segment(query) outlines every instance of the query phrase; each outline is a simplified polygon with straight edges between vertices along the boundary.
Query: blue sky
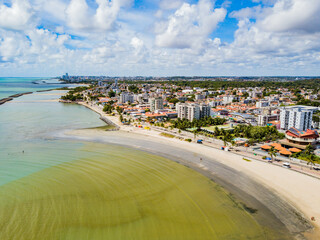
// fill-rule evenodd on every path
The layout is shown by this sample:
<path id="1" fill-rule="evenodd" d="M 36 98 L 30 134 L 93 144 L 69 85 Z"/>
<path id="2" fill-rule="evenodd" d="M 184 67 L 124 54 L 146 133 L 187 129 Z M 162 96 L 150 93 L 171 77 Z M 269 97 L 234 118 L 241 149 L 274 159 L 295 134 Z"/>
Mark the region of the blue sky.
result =
<path id="1" fill-rule="evenodd" d="M 0 76 L 56 76 L 68 72 L 73 75 L 88 75 L 131 76 L 137 75 L 154 76 L 187 75 L 209 75 L 213 76 L 228 75 L 236 76 L 287 75 L 320 75 L 319 67 L 320 59 L 320 0 L 153 0 L 0 0 Z"/>

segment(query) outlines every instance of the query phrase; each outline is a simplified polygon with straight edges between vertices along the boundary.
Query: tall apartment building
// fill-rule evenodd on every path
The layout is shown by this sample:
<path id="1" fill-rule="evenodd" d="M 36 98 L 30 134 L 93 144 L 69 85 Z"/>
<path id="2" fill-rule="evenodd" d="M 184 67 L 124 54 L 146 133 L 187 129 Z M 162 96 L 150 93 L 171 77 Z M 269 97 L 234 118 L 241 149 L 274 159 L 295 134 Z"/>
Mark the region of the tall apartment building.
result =
<path id="1" fill-rule="evenodd" d="M 282 107 L 280 114 L 280 118 L 281 126 L 280 124 L 281 129 L 288 129 L 292 127 L 304 131 L 311 128 L 313 111 L 311 109 L 305 108 L 298 106 L 295 107 L 283 108 Z"/>
<path id="2" fill-rule="evenodd" d="M 149 99 L 150 107 L 150 111 L 153 112 L 156 110 L 162 109 L 164 108 L 163 105 L 163 99 L 161 98 L 151 98 Z"/>
<path id="3" fill-rule="evenodd" d="M 258 115 L 258 125 L 261 126 L 265 126 L 269 123 L 268 122 L 274 121 L 278 121 L 280 117 L 280 115 L 276 114 L 260 114 L 262 115 Z"/>
<path id="4" fill-rule="evenodd" d="M 188 119 L 189 121 L 193 121 L 194 119 L 198 119 L 202 118 L 206 116 L 210 116 L 210 106 L 203 104 L 199 104 L 201 105 L 194 103 L 189 104 L 187 103 L 177 103 L 176 105 L 176 109 L 178 116 L 178 118 L 183 119 Z"/>
<path id="5" fill-rule="evenodd" d="M 134 102 L 134 95 L 130 93 L 124 92 L 122 94 L 121 92 L 119 99 L 119 103 L 123 103 L 132 102 L 130 103 Z"/>
<path id="6" fill-rule="evenodd" d="M 204 104 L 200 104 L 200 118 L 205 118 L 203 117 L 210 116 L 211 114 L 211 107 L 208 105 Z"/>

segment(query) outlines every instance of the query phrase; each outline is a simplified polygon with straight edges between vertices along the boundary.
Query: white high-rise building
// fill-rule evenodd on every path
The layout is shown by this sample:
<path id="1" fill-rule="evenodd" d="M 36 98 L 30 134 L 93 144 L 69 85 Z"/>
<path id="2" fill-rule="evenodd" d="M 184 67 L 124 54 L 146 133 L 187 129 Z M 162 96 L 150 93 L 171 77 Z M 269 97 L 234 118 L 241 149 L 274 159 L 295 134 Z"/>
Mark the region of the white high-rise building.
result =
<path id="1" fill-rule="evenodd" d="M 163 109 L 163 99 L 161 98 L 151 98 L 149 99 L 150 107 L 150 111 L 153 112 L 156 110 Z"/>
<path id="2" fill-rule="evenodd" d="M 193 121 L 194 119 L 198 119 L 202 118 L 206 116 L 210 116 L 210 112 L 211 110 L 210 106 L 203 104 L 200 105 L 195 103 L 187 104 L 189 103 L 177 103 L 176 105 L 176 109 L 178 116 L 178 118 L 183 119 L 188 119 L 189 121 Z"/>
<path id="3" fill-rule="evenodd" d="M 122 92 L 124 93 L 121 93 L 119 99 L 119 103 L 123 103 L 132 102 L 130 103 L 134 102 L 134 95 L 126 92 Z"/>
<path id="4" fill-rule="evenodd" d="M 280 114 L 280 118 L 281 126 L 280 124 L 281 129 L 288 129 L 292 127 L 304 131 L 308 129 L 311 129 L 312 120 L 313 110 L 306 108 L 301 107 L 299 106 L 295 106 L 297 107 L 282 108 Z"/>

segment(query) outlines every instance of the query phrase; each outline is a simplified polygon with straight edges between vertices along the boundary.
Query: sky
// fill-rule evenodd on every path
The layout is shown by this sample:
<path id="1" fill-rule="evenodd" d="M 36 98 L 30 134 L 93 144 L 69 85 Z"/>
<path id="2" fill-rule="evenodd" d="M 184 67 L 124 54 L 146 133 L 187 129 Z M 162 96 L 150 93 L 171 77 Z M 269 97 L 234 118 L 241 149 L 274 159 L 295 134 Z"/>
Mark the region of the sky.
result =
<path id="1" fill-rule="evenodd" d="M 320 76 L 320 0 L 113 0 L 0 0 L 0 77 L 62 76 L 65 72 L 71 75 L 141 76 L 298 76 Z"/>

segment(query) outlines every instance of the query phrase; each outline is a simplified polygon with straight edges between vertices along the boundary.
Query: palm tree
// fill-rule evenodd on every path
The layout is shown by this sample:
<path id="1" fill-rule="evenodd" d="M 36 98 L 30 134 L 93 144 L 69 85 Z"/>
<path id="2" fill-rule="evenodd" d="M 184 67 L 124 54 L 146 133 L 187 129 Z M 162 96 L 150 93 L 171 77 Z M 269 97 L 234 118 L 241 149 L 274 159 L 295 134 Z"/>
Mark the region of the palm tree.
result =
<path id="1" fill-rule="evenodd" d="M 194 135 L 194 139 L 196 139 L 197 134 L 197 130 L 195 130 L 193 131 Z"/>
<path id="2" fill-rule="evenodd" d="M 311 144 L 308 144 L 305 150 L 305 154 L 309 155 L 313 155 L 314 151 L 314 150 Z"/>
<path id="3" fill-rule="evenodd" d="M 273 162 L 274 158 L 275 156 L 276 158 L 277 154 L 276 155 L 277 151 L 273 146 L 272 146 L 270 150 L 269 149 L 268 153 L 270 156 Z"/>
<path id="4" fill-rule="evenodd" d="M 315 166 L 315 160 L 316 162 L 315 155 L 313 154 L 311 155 L 309 155 L 307 159 L 308 163 L 307 161 L 307 165 L 310 165 L 310 169 L 312 169 L 312 165 Z"/>
<path id="5" fill-rule="evenodd" d="M 222 139 L 224 143 L 224 147 L 225 145 L 227 148 L 228 142 L 228 136 L 224 135 Z"/>

